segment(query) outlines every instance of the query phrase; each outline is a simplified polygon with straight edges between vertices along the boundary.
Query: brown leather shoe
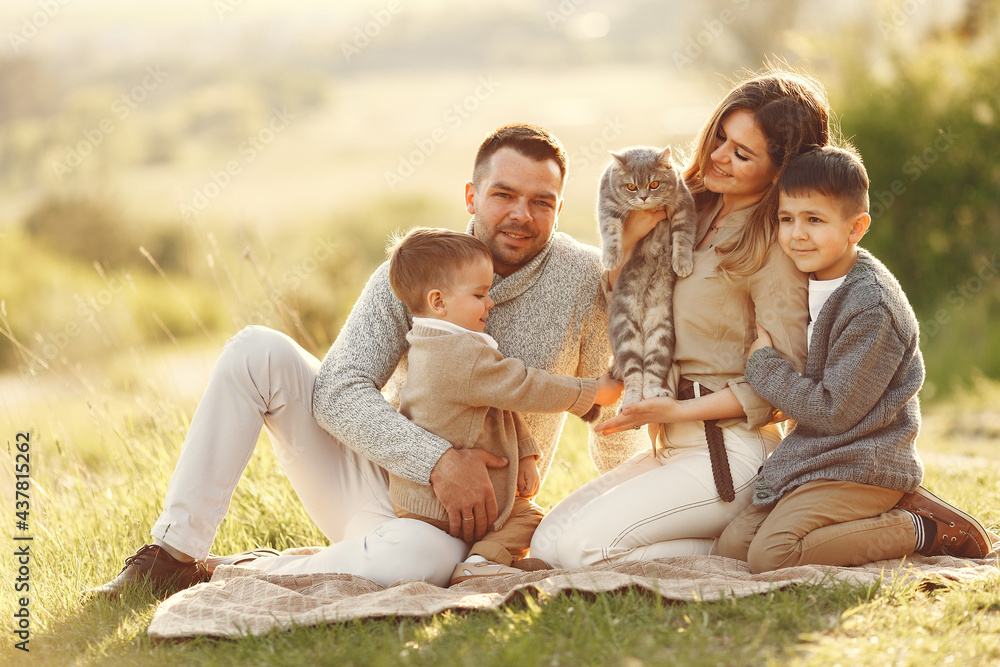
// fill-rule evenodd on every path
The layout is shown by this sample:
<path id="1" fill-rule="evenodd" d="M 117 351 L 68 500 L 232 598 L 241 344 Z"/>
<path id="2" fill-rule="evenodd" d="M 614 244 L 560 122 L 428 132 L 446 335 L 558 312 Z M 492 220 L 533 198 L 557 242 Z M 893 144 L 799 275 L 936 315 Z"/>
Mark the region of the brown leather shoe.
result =
<path id="1" fill-rule="evenodd" d="M 202 562 L 198 561 L 187 563 L 176 560 L 157 545 L 144 545 L 139 551 L 126 559 L 124 567 L 117 577 L 102 586 L 84 591 L 84 596 L 95 597 L 117 598 L 128 591 L 145 588 L 165 597 L 178 591 L 209 580 L 210 576 Z"/>
<path id="2" fill-rule="evenodd" d="M 218 556 L 210 554 L 204 562 L 205 567 L 209 575 L 213 574 L 217 566 L 222 565 L 242 565 L 261 558 L 276 557 L 282 555 L 279 551 L 267 548 L 262 548 L 243 552 L 229 556 Z"/>
<path id="3" fill-rule="evenodd" d="M 944 501 L 922 486 L 914 492 L 905 494 L 895 507 L 933 521 L 936 526 L 936 534 L 930 545 L 919 552 L 926 556 L 947 555 L 964 558 L 982 558 L 991 551 L 992 545 L 989 535 L 982 525 L 973 517 Z"/>

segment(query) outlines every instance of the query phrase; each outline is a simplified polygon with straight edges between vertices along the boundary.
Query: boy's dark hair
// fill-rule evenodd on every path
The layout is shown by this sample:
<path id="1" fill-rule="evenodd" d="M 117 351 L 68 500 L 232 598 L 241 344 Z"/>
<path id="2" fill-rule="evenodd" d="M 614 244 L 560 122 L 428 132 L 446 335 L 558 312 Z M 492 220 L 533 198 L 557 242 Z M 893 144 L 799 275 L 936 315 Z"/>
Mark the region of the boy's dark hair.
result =
<path id="1" fill-rule="evenodd" d="M 388 274 L 392 291 L 409 309 L 411 313 L 419 315 L 424 309 L 424 298 L 429 290 L 450 285 L 455 279 L 457 272 L 469 263 L 477 259 L 487 259 L 492 265 L 492 257 L 488 248 L 481 240 L 469 234 L 440 228 L 414 228 L 401 238 L 394 236 L 391 240 L 388 252 L 390 256 Z"/>
<path id="2" fill-rule="evenodd" d="M 524 156 L 536 161 L 554 160 L 561 174 L 561 182 L 565 182 L 567 167 L 567 155 L 560 141 L 547 130 L 536 125 L 519 123 L 505 125 L 495 130 L 484 139 L 477 152 L 474 164 L 473 183 L 478 186 L 481 182 L 491 157 L 502 148 L 509 147 Z"/>
<path id="3" fill-rule="evenodd" d="M 815 192 L 840 202 L 844 214 L 848 216 L 869 211 L 869 179 L 861 158 L 852 146 L 837 147 L 828 145 L 807 151 L 796 157 L 781 175 L 778 184 L 780 192 L 792 196 Z"/>

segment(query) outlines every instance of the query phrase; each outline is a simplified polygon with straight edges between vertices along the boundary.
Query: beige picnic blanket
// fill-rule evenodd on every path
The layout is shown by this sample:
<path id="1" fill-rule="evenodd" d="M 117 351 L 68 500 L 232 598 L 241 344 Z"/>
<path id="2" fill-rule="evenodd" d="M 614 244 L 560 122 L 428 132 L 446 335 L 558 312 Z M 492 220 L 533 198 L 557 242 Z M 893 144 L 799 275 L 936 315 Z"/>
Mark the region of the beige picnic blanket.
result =
<path id="1" fill-rule="evenodd" d="M 506 576 L 472 579 L 446 589 L 411 579 L 386 588 L 362 577 L 340 574 L 274 575 L 246 566 L 219 566 L 211 581 L 180 592 L 159 604 L 147 633 L 154 639 L 202 636 L 233 637 L 264 634 L 277 630 L 357 619 L 398 616 L 421 617 L 448 610 L 470 610 L 496 608 L 515 597 L 529 595 L 542 599 L 567 591 L 606 592 L 635 587 L 670 600 L 687 601 L 749 596 L 797 584 L 826 585 L 842 584 L 877 585 L 884 581 L 944 583 L 965 582 L 999 573 L 1000 565 L 996 550 L 988 558 L 980 560 L 916 556 L 900 560 L 882 561 L 856 567 L 799 566 L 763 574 L 751 574 L 745 562 L 714 556 L 679 557 L 565 570 L 546 570 Z"/>

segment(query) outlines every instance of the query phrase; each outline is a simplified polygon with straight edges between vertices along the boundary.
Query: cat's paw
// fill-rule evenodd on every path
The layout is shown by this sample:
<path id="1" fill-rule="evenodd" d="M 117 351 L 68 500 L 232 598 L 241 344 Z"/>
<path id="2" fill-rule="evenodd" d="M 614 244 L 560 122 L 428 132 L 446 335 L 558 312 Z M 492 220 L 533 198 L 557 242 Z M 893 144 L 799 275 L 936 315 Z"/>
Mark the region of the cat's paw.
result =
<path id="1" fill-rule="evenodd" d="M 674 256 L 673 261 L 673 268 L 675 273 L 680 277 L 685 277 L 691 274 L 693 270 L 693 258 L 689 255 L 685 255 L 681 257 Z"/>
<path id="2" fill-rule="evenodd" d="M 644 386 L 643 391 L 643 399 L 649 399 L 663 397 L 668 397 L 672 398 L 673 396 L 672 392 L 667 388 L 658 383 L 655 385 Z"/>
<path id="3" fill-rule="evenodd" d="M 605 248 L 602 253 L 602 264 L 606 270 L 611 271 L 617 269 L 622 262 L 623 256 L 623 252 L 620 244 L 613 247 Z"/>
<path id="4" fill-rule="evenodd" d="M 622 409 L 628 405 L 641 401 L 643 397 L 640 390 L 630 389 L 626 389 L 622 397 L 621 405 L 619 409 L 619 415 Z"/>

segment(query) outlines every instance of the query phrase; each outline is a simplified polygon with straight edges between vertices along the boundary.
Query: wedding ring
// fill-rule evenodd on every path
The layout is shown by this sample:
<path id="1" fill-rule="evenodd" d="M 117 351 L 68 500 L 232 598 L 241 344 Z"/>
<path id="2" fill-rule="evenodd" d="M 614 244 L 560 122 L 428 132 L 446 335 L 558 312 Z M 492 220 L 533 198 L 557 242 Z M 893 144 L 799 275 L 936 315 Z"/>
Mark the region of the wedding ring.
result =
<path id="1" fill-rule="evenodd" d="M 462 521 L 470 521 L 474 520 L 474 517 L 463 517 Z"/>
<path id="2" fill-rule="evenodd" d="M 642 425 L 641 424 L 636 426 L 632 429 L 637 431 L 640 430 Z"/>

